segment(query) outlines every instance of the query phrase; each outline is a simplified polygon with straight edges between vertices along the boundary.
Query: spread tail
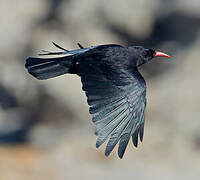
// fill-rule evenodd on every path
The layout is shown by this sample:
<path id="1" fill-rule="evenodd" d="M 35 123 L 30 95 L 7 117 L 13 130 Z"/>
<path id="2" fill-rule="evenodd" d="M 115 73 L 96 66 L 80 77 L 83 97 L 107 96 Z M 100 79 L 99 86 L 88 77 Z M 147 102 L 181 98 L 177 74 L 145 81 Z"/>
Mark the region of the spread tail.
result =
<path id="1" fill-rule="evenodd" d="M 64 56 L 66 57 L 48 58 L 41 58 L 29 57 L 26 61 L 26 62 L 25 66 L 29 73 L 39 80 L 42 80 L 51 78 L 55 77 L 68 73 L 73 73 L 73 67 L 72 56 Z"/>

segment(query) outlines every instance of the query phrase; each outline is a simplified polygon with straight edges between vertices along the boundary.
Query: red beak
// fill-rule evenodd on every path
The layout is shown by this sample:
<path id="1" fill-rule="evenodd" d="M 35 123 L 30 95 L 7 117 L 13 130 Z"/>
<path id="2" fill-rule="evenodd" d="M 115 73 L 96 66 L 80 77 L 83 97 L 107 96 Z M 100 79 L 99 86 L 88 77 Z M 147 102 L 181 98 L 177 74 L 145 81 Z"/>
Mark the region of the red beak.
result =
<path id="1" fill-rule="evenodd" d="M 155 57 L 165 57 L 170 58 L 172 57 L 164 53 L 159 51 L 154 51 L 156 52 Z"/>

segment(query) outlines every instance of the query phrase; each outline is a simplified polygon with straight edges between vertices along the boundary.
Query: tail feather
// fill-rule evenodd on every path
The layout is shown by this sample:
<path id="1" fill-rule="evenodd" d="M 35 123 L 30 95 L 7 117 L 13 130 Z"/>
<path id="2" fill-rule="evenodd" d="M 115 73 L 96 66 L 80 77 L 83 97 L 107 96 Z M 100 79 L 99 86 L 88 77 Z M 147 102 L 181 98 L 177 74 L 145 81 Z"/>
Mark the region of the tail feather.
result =
<path id="1" fill-rule="evenodd" d="M 51 78 L 59 76 L 70 72 L 70 71 L 73 67 L 72 59 L 71 56 L 66 56 L 66 57 L 48 58 L 41 58 L 29 57 L 26 61 L 25 67 L 26 67 L 29 73 L 38 79 L 42 80 Z"/>

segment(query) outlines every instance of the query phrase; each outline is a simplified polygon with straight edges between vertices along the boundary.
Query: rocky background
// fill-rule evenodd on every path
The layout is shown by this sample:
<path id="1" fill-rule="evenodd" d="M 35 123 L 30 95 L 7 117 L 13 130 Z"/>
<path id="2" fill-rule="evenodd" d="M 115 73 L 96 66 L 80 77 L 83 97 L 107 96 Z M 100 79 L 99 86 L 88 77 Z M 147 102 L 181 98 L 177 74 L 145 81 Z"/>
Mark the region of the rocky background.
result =
<path id="1" fill-rule="evenodd" d="M 196 179 L 200 178 L 200 65 L 200 0 L 126 0 L 122 1 L 118 0 L 39 0 L 29 1 L 25 0 L 15 1 L 1 0 L 0 5 L 0 180 L 45 180 L 54 179 L 58 180 L 75 179 L 116 179 L 159 180 Z M 41 49 L 50 50 L 57 50 L 51 45 L 53 41 L 68 49 L 78 48 L 76 42 L 80 42 L 83 46 L 87 46 L 110 43 L 116 43 L 124 45 L 141 45 L 161 50 L 171 55 L 173 59 L 157 59 L 141 67 L 141 71 L 147 82 L 148 88 L 148 101 L 144 141 L 136 150 L 130 142 L 122 161 L 117 157 L 116 148 L 109 158 L 104 157 L 104 146 L 97 150 L 95 146 L 96 138 L 94 134 L 94 127 L 89 114 L 85 96 L 81 89 L 80 79 L 74 75 L 69 75 L 45 81 L 39 81 L 30 76 L 24 68 L 25 59 L 29 56 L 37 55 Z"/>

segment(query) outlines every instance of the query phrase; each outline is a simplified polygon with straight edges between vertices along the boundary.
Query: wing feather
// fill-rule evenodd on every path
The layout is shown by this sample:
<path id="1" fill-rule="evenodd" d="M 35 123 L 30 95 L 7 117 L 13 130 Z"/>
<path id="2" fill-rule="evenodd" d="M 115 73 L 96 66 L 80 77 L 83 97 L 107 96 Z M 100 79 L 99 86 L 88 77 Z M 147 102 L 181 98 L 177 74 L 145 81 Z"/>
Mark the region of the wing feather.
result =
<path id="1" fill-rule="evenodd" d="M 110 154 L 119 141 L 118 155 L 121 159 L 123 156 L 126 148 L 131 137 L 132 137 L 133 145 L 137 147 L 138 143 L 138 135 L 140 138 L 140 142 L 143 139 L 145 111 L 146 103 L 146 85 L 144 80 L 136 68 L 131 71 L 134 73 L 131 73 L 109 65 L 107 65 L 99 60 L 94 59 L 94 60 L 89 59 L 80 62 L 77 66 L 77 73 L 81 78 L 83 86 L 82 88 L 85 92 L 87 97 L 87 101 L 90 107 L 89 111 L 93 116 L 93 121 L 96 126 L 95 130 L 95 134 L 98 136 L 96 144 L 96 148 L 100 146 L 110 137 L 106 147 L 105 154 L 107 157 Z"/>
<path id="2" fill-rule="evenodd" d="M 129 114 L 122 114 L 124 115 L 120 117 L 115 121 L 113 121 L 115 122 L 109 125 L 111 126 L 107 126 L 106 131 L 104 128 L 99 135 L 98 139 L 97 140 L 96 145 L 97 149 L 101 144 L 103 144 L 108 137 L 117 127 L 122 125 L 122 124 L 127 122 L 129 119 L 131 115 L 131 113 L 127 113 Z"/>

